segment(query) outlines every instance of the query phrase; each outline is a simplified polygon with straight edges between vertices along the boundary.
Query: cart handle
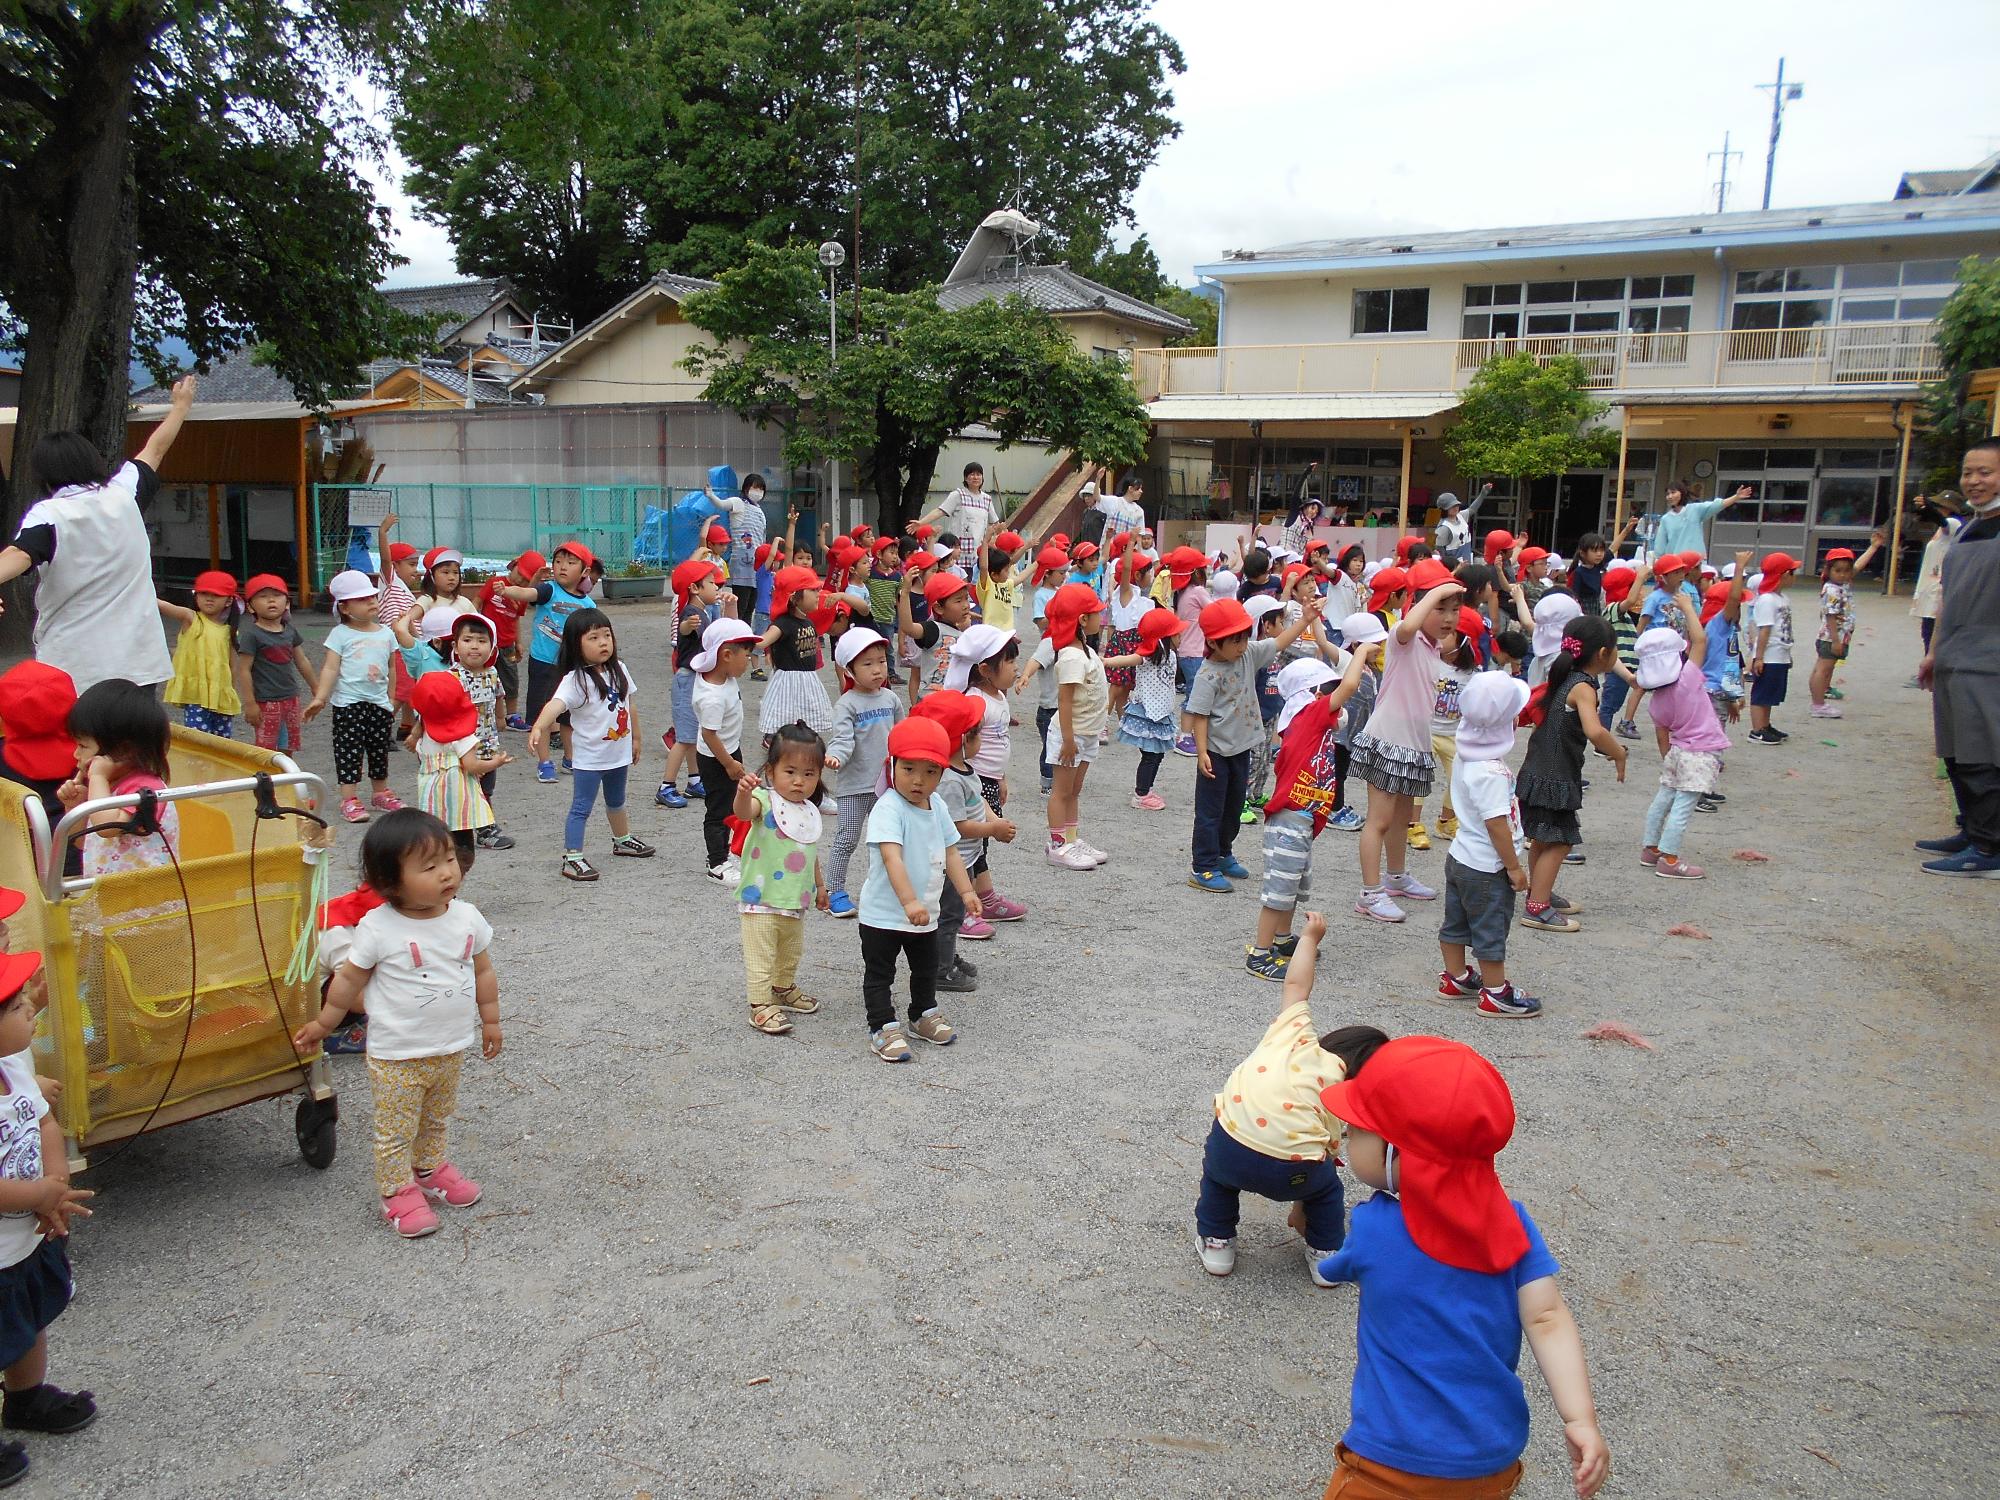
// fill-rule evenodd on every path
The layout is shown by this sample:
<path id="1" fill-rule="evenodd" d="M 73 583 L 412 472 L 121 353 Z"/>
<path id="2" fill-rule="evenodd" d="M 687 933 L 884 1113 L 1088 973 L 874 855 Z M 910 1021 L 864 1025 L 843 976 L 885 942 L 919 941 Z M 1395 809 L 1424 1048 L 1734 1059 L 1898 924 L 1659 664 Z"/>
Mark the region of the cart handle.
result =
<path id="1" fill-rule="evenodd" d="M 96 877 L 86 876 L 65 880 L 59 851 L 67 850 L 69 840 L 86 830 L 89 820 L 102 811 L 136 809 L 143 796 L 159 803 L 257 793 L 261 786 L 310 788 L 315 801 L 324 802 L 325 783 L 314 773 L 294 770 L 273 776 L 264 775 L 88 800 L 65 812 L 49 839 L 50 846 L 42 872 L 45 899 L 52 904 L 68 896 L 92 889 Z M 42 811 L 37 802 L 28 802 L 30 831 L 36 832 L 35 815 Z"/>

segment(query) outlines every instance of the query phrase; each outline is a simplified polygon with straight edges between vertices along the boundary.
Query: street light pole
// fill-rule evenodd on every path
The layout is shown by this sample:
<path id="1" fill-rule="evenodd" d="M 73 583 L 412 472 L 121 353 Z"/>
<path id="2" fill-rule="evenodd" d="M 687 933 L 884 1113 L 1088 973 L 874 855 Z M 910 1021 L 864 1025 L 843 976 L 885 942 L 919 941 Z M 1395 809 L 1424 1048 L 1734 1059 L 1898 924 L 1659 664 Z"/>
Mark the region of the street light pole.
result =
<path id="1" fill-rule="evenodd" d="M 838 315 L 837 292 L 837 270 L 846 260 L 846 249 L 839 241 L 829 240 L 821 245 L 818 254 L 820 262 L 827 270 L 829 281 L 829 376 L 837 360 L 837 335 Z M 829 461 L 828 496 L 829 515 L 826 519 L 836 527 L 840 518 L 831 513 L 837 511 L 839 483 L 839 460 L 833 456 Z"/>
<path id="2" fill-rule="evenodd" d="M 1762 209 L 1770 209 L 1775 166 L 1775 159 L 1780 137 L 1785 103 L 1802 97 L 1803 85 L 1795 82 L 1787 85 L 1784 75 L 1785 59 L 1780 57 L 1775 83 L 1758 85 L 1759 89 L 1770 89 L 1773 94 L 1773 106 L 1762 202 Z"/>

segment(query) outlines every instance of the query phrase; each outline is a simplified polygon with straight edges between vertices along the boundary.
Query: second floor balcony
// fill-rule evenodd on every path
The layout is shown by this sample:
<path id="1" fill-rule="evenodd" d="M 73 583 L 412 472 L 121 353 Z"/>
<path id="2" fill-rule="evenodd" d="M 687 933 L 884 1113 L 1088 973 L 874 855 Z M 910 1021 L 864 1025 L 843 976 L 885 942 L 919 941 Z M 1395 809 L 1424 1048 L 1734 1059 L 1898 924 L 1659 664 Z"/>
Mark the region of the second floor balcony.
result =
<path id="1" fill-rule="evenodd" d="M 1378 394 L 1439 394 L 1463 390 L 1474 372 L 1491 358 L 1524 353 L 1544 361 L 1567 355 L 1582 361 L 1592 389 L 1609 394 L 1624 391 L 1791 391 L 1814 387 L 1914 387 L 1942 376 L 1932 321 L 1832 325 L 1798 328 L 1647 333 L 1615 332 L 1510 338 L 1441 340 L 1359 339 L 1336 343 L 1135 350 L 1133 374 L 1142 401 L 1181 395 Z"/>

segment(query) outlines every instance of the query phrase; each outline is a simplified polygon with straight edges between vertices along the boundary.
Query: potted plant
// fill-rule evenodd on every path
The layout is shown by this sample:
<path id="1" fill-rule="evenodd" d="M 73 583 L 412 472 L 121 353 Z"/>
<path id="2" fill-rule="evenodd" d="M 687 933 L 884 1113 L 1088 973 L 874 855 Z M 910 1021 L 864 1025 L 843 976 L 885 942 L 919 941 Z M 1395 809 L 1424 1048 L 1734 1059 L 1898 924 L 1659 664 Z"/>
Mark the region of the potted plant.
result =
<path id="1" fill-rule="evenodd" d="M 665 574 L 650 568 L 642 562 L 633 560 L 614 573 L 607 573 L 601 583 L 601 597 L 607 604 L 657 599 L 665 596 L 667 578 Z"/>

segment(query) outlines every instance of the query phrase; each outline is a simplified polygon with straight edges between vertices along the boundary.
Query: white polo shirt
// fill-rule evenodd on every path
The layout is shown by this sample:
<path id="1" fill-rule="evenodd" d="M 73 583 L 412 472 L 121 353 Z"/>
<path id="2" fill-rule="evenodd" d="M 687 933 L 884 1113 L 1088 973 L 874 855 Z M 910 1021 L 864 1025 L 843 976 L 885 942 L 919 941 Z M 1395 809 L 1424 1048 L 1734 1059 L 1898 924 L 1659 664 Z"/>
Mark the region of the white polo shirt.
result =
<path id="1" fill-rule="evenodd" d="M 101 681 L 120 678 L 144 685 L 163 683 L 173 671 L 154 585 L 151 543 L 139 506 L 159 489 L 154 470 L 135 460 L 124 463 L 103 486 L 68 486 L 35 503 L 24 515 L 15 542 L 40 568 L 33 637 L 36 659 L 69 673 L 79 694 Z"/>

